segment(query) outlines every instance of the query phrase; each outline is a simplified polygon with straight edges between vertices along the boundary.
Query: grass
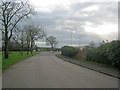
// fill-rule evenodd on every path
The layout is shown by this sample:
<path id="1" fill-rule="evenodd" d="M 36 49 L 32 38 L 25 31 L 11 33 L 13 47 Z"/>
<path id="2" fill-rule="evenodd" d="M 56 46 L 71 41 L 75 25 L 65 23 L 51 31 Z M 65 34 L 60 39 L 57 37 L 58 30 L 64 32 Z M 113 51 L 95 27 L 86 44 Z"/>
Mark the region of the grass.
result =
<path id="1" fill-rule="evenodd" d="M 94 64 L 105 67 L 107 66 L 104 64 L 99 63 L 91 61 L 83 60 L 79 59 L 81 58 L 72 57 L 74 58 L 68 57 L 69 58 L 74 59 L 72 60 L 76 60 L 83 63 L 86 63 L 96 65 Z M 61 55 L 63 54 L 58 54 Z"/>
<path id="2" fill-rule="evenodd" d="M 0 50 L 0 75 L 2 71 L 2 52 Z"/>
<path id="3" fill-rule="evenodd" d="M 95 62 L 84 60 L 82 60 L 78 58 L 72 58 L 74 59 L 81 62 L 92 64 L 98 64 Z"/>
<path id="4" fill-rule="evenodd" d="M 9 54 L 9 58 L 7 59 L 4 58 L 4 53 L 2 56 L 2 70 L 4 70 L 8 68 L 10 66 L 22 60 L 35 55 L 39 53 L 37 52 L 33 52 L 33 54 L 30 54 L 30 52 L 27 56 L 27 52 L 23 52 L 23 56 L 22 57 L 20 52 L 12 52 Z"/>
<path id="5" fill-rule="evenodd" d="M 91 61 L 83 60 L 80 59 L 75 57 L 75 58 L 72 59 L 79 61 L 80 62 L 91 64 L 95 65 L 96 63 L 96 65 L 106 67 L 106 65 L 104 64 L 99 63 Z"/>

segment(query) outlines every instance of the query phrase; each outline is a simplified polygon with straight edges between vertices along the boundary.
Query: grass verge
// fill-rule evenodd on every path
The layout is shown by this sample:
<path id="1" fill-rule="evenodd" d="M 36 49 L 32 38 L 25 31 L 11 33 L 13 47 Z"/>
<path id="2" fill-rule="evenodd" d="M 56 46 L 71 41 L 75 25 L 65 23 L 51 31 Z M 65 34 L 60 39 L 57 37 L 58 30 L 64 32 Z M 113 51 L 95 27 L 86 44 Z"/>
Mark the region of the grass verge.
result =
<path id="1" fill-rule="evenodd" d="M 99 63 L 91 61 L 83 60 L 82 60 L 78 58 L 71 58 L 80 62 L 91 64 L 100 66 L 105 67 L 112 67 L 110 65 Z"/>
<path id="2" fill-rule="evenodd" d="M 96 65 L 104 67 L 109 67 L 110 65 L 99 63 L 91 61 L 83 60 L 79 58 L 73 57 L 73 58 L 66 56 L 67 57 L 80 62 L 89 64 Z M 61 55 L 63 54 L 58 54 Z"/>
<path id="3" fill-rule="evenodd" d="M 95 62 L 84 60 L 82 60 L 78 58 L 72 58 L 75 60 L 85 63 L 94 64 L 98 64 Z"/>
<path id="4" fill-rule="evenodd" d="M 23 52 L 23 56 L 21 56 L 20 52 L 12 52 L 9 54 L 9 58 L 7 59 L 4 58 L 4 55 L 2 55 L 2 70 L 4 70 L 8 68 L 10 66 L 22 60 L 35 55 L 39 53 L 37 52 L 33 52 L 33 54 L 30 54 L 30 52 L 27 56 L 27 52 Z"/>

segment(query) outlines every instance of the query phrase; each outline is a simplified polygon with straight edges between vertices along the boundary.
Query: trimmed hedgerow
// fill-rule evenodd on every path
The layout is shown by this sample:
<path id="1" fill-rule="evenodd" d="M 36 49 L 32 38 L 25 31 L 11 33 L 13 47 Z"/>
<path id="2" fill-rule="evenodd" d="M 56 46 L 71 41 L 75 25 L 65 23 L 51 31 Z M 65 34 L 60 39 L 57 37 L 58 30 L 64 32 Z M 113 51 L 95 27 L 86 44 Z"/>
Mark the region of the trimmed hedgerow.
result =
<path id="1" fill-rule="evenodd" d="M 111 64 L 113 66 L 118 67 L 120 64 L 120 41 L 116 40 L 117 41 L 113 41 L 108 43 L 103 44 L 100 46 L 99 47 L 88 50 L 87 55 L 87 60 L 92 61 L 93 61 L 105 64 Z"/>
<path id="2" fill-rule="evenodd" d="M 74 47 L 69 46 L 65 46 L 61 48 L 61 51 L 62 55 L 68 56 L 71 57 L 75 56 L 78 52 L 78 49 Z"/>

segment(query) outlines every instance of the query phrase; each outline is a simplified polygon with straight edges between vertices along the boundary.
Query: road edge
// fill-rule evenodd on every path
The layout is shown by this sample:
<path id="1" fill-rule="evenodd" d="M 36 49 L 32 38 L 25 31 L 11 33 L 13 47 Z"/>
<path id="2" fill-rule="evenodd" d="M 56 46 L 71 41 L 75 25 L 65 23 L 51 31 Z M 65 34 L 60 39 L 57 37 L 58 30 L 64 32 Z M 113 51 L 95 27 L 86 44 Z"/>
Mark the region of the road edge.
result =
<path id="1" fill-rule="evenodd" d="M 104 72 L 103 72 L 99 70 L 88 67 L 84 65 L 82 65 L 76 61 L 68 60 L 68 59 L 63 57 L 63 56 L 56 54 L 57 57 L 71 63 L 76 65 L 81 66 L 88 69 L 99 72 L 100 73 L 110 76 L 120 79 L 120 78 L 119 74 L 118 76 L 114 75 Z"/>

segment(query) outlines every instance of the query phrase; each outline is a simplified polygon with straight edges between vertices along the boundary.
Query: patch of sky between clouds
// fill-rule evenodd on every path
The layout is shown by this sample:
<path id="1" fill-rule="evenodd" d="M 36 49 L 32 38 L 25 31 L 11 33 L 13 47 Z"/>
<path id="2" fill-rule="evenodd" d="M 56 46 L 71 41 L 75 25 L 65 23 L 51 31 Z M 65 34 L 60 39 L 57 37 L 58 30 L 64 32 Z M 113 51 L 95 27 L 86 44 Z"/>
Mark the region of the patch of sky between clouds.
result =
<path id="1" fill-rule="evenodd" d="M 85 11 L 89 12 L 99 10 L 99 6 L 95 5 L 88 7 L 82 10 Z"/>
<path id="2" fill-rule="evenodd" d="M 118 32 L 118 25 L 117 24 L 113 24 L 109 23 L 98 26 L 97 28 L 92 25 L 92 23 L 88 22 L 86 24 L 85 30 L 88 32 L 94 32 L 94 33 L 103 35 L 106 34 L 113 32 Z"/>

